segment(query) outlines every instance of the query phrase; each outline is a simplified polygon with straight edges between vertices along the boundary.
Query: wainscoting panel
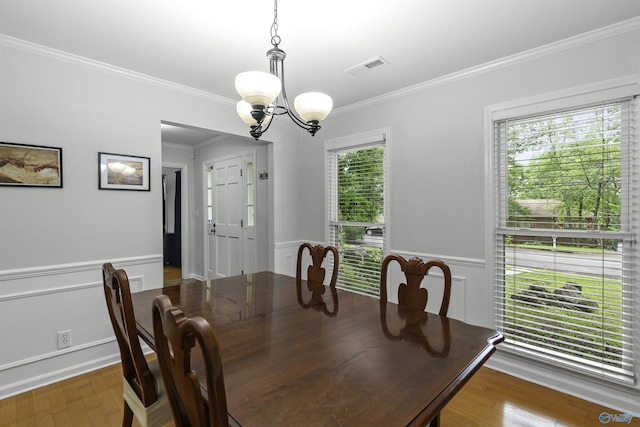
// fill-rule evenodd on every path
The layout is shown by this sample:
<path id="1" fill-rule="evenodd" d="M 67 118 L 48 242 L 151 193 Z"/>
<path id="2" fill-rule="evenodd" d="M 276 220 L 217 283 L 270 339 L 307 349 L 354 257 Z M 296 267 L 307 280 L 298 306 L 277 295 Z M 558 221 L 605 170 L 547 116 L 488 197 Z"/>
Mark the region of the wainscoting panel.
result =
<path id="1" fill-rule="evenodd" d="M 452 318 L 473 324 L 490 327 L 492 323 L 492 314 L 487 305 L 487 286 L 485 277 L 484 260 L 450 257 L 431 254 L 404 252 L 397 250 L 390 251 L 407 259 L 417 257 L 425 261 L 437 259 L 447 264 L 451 270 L 452 278 L 452 287 L 448 315 Z M 443 290 L 443 274 L 439 268 L 431 268 L 423 286 L 429 290 L 429 299 L 426 312 L 438 312 Z M 406 280 L 400 270 L 397 263 L 393 262 L 390 266 L 388 285 L 393 283 L 393 288 L 389 287 L 389 300 L 397 302 L 397 288 L 400 282 L 405 284 Z"/>
<path id="2" fill-rule="evenodd" d="M 73 264 L 0 271 L 0 399 L 114 363 L 120 360 L 118 349 L 108 316 L 102 286 L 102 265 L 106 260 Z M 125 268 L 130 279 L 132 292 L 162 287 L 162 255 L 152 255 L 143 257 L 109 260 L 117 268 Z M 70 347 L 58 348 L 58 333 L 62 331 L 70 331 Z"/>
<path id="3" fill-rule="evenodd" d="M 303 241 L 295 241 L 289 242 L 279 243 L 275 245 L 274 260 L 275 273 L 283 274 L 295 277 L 296 273 L 297 254 L 299 248 Z M 321 244 L 323 243 L 312 242 L 308 242 L 314 244 Z"/>
<path id="4" fill-rule="evenodd" d="M 408 259 L 416 256 L 426 261 L 432 259 L 439 259 L 448 265 L 452 274 L 452 290 L 449 311 L 450 317 L 469 323 L 488 327 L 492 327 L 493 317 L 490 298 L 490 284 L 486 284 L 485 267 L 484 260 L 442 256 L 431 254 L 405 252 L 397 250 L 390 251 Z M 279 243 L 275 249 L 275 264 L 277 273 L 295 276 L 296 272 L 297 252 L 302 241 Z M 443 276 L 440 270 L 433 268 L 425 281 L 430 293 L 427 311 L 437 311 L 436 305 L 441 301 Z M 393 286 L 389 289 L 390 301 L 397 302 L 397 285 L 405 281 L 396 263 L 392 263 L 388 284 Z M 313 245 L 326 243 L 320 242 L 308 242 Z"/>

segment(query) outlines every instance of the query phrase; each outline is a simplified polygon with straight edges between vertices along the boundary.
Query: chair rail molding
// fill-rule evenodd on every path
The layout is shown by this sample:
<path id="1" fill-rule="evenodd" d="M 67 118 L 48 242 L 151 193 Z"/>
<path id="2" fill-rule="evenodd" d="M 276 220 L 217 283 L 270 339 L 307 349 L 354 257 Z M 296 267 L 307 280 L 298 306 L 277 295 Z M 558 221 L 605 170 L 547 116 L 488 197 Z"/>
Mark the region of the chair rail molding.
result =
<path id="1" fill-rule="evenodd" d="M 0 399 L 14 395 L 119 362 L 120 356 L 109 318 L 102 287 L 102 264 L 109 261 L 118 268 L 125 268 L 130 275 L 132 292 L 162 287 L 162 274 L 163 258 L 161 253 L 141 256 L 32 267 L 0 271 Z M 59 349 L 57 337 L 63 331 L 70 331 L 71 346 Z M 17 318 L 30 320 L 21 322 L 19 327 L 14 327 Z"/>

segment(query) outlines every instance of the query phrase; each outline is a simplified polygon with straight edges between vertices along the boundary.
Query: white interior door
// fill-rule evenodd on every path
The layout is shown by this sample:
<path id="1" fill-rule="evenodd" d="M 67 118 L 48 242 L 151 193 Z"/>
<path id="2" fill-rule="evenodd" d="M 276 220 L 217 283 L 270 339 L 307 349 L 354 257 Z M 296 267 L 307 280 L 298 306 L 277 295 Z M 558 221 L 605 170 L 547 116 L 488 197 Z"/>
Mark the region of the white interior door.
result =
<path id="1" fill-rule="evenodd" d="M 243 238 L 243 205 L 244 183 L 242 174 L 243 158 L 239 156 L 225 160 L 214 162 L 208 170 L 207 182 L 209 203 L 208 234 L 209 247 L 208 274 L 208 279 L 224 277 L 241 274 L 243 270 L 244 261 Z"/>

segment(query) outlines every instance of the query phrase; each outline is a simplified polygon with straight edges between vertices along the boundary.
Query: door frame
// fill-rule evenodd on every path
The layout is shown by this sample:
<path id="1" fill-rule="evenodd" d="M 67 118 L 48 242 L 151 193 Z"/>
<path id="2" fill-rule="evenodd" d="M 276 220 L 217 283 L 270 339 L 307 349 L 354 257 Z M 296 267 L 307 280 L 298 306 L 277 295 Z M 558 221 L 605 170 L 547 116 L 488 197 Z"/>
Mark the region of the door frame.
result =
<path id="1" fill-rule="evenodd" d="M 189 274 L 189 237 L 192 232 L 189 227 L 190 226 L 189 217 L 189 169 L 188 164 L 166 162 L 162 162 L 162 167 L 172 168 L 181 170 L 181 225 L 181 262 L 182 278 L 187 278 Z M 164 241 L 163 243 L 163 250 L 164 248 Z"/>

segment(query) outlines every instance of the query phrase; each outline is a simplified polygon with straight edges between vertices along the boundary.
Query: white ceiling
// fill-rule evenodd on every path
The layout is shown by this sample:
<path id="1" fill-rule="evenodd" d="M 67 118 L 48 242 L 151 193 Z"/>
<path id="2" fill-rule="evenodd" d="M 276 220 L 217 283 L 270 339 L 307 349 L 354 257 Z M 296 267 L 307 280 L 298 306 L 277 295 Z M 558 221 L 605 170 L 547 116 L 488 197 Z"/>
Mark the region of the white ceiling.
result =
<path id="1" fill-rule="evenodd" d="M 332 96 L 336 109 L 440 77 L 640 16 L 640 0 L 279 0 L 278 7 L 280 46 L 287 54 L 285 65 L 287 94 L 292 99 L 301 92 L 322 91 Z M 273 2 L 268 0 L 27 0 L 0 0 L 0 33 L 235 100 L 239 98 L 234 88 L 235 74 L 249 70 L 269 71 L 265 52 L 270 48 L 270 29 L 273 18 Z M 355 76 L 344 71 L 379 55 L 390 63 Z"/>

